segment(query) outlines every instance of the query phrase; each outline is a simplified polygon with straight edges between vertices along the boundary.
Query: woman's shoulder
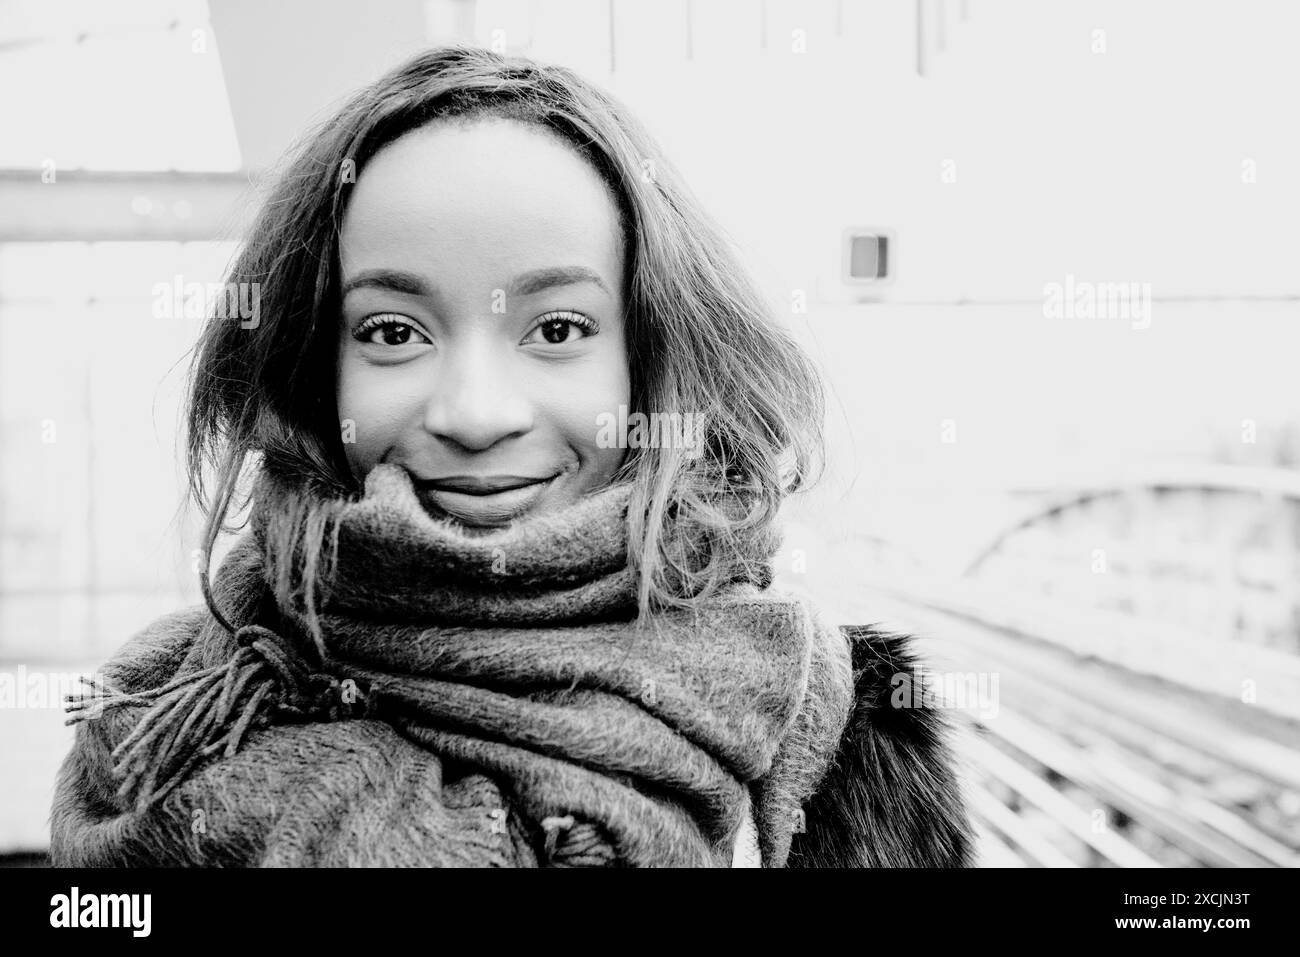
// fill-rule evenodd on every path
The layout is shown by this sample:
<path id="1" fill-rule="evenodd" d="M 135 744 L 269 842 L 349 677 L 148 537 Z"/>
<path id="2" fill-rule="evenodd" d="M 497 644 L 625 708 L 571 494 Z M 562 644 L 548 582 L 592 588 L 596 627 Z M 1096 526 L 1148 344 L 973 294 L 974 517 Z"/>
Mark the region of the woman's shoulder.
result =
<path id="1" fill-rule="evenodd" d="M 197 603 L 161 615 L 141 627 L 128 637 L 99 669 L 104 679 L 118 691 L 131 692 L 154 687 L 164 682 L 179 669 L 205 624 L 211 617 L 205 604 Z"/>
<path id="2" fill-rule="evenodd" d="M 787 615 L 804 620 L 805 624 L 821 631 L 838 631 L 833 624 L 834 614 L 805 590 L 780 584 L 772 584 L 762 587 L 749 582 L 738 582 L 727 585 L 701 603 L 700 607 L 708 608 L 747 607 L 758 609 L 769 615 Z"/>
<path id="3" fill-rule="evenodd" d="M 821 660 L 841 674 L 841 679 L 846 681 L 851 659 L 851 638 L 849 630 L 837 624 L 838 620 L 834 610 L 825 606 L 810 593 L 802 589 L 774 584 L 762 589 L 747 585 L 731 593 L 726 600 L 749 604 L 768 616 L 782 617 L 798 627 L 807 636 L 814 662 Z"/>

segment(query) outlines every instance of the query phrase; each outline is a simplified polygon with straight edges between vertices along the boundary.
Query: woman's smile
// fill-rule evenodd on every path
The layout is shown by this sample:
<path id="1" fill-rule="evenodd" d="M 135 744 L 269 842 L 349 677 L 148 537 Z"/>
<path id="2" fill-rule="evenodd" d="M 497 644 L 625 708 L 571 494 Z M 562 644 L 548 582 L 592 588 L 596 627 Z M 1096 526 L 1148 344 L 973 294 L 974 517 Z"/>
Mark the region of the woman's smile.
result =
<path id="1" fill-rule="evenodd" d="M 506 524 L 532 510 L 562 473 L 556 473 L 546 477 L 529 477 L 505 475 L 487 476 L 453 476 L 431 479 L 412 478 L 422 505 L 432 514 L 443 514 L 469 526 L 493 527 Z"/>

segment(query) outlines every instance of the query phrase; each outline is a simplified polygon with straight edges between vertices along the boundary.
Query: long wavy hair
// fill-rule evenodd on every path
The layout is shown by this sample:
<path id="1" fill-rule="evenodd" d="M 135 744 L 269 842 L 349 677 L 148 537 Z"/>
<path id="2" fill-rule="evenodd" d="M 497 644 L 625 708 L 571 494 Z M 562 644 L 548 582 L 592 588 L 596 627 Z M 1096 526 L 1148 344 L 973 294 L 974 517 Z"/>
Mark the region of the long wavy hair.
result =
<path id="1" fill-rule="evenodd" d="M 313 506 L 324 499 L 354 499 L 362 491 L 346 460 L 334 395 L 339 297 L 338 234 L 351 189 L 374 153 L 403 134 L 432 121 L 497 117 L 538 125 L 559 134 L 598 171 L 617 199 L 627 250 L 626 323 L 632 411 L 697 413 L 703 423 L 702 448 L 633 447 L 613 480 L 633 483 L 628 519 L 629 562 L 638 581 L 637 606 L 642 619 L 658 608 L 693 606 L 739 576 L 756 576 L 755 543 L 767 541 L 783 497 L 813 481 L 822 468 L 823 391 L 817 370 L 771 313 L 733 249 L 642 126 L 622 104 L 568 69 L 478 48 L 447 46 L 423 52 L 355 95 L 291 149 L 225 280 L 229 283 L 260 283 L 259 321 L 252 329 L 226 319 L 210 319 L 195 348 L 184 427 L 191 496 L 205 514 L 201 576 L 204 596 L 217 621 L 231 627 L 211 598 L 209 556 L 233 509 L 243 507 L 262 481 L 293 491 L 297 505 L 279 509 L 266 531 L 278 604 L 313 610 L 333 571 L 328 513 Z M 249 490 L 242 479 L 251 465 L 256 479 Z"/>

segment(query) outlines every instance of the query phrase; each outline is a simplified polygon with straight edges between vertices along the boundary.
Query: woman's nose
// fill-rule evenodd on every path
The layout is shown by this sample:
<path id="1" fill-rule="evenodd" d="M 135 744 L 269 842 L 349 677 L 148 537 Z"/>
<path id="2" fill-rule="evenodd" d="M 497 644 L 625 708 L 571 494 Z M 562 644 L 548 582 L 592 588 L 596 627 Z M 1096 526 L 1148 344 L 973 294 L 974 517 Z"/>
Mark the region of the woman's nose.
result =
<path id="1" fill-rule="evenodd" d="M 506 438 L 526 433 L 533 425 L 532 405 L 518 388 L 518 376 L 511 376 L 509 358 L 499 354 L 494 344 L 479 341 L 459 344 L 446 348 L 436 369 L 436 379 L 425 411 L 424 426 L 431 433 L 441 439 L 471 451 L 484 451 Z"/>

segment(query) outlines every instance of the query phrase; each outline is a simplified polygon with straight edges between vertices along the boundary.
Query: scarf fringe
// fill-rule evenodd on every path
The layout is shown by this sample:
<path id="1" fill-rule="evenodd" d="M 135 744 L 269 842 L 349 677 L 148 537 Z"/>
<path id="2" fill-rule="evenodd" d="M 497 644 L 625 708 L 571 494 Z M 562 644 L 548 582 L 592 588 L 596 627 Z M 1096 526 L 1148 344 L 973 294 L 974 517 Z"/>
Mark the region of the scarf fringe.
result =
<path id="1" fill-rule="evenodd" d="M 69 725 L 102 717 L 109 711 L 125 707 L 150 707 L 131 732 L 112 750 L 114 776 L 121 781 L 117 796 L 140 812 L 150 808 L 183 782 L 194 766 L 220 752 L 229 757 L 235 753 L 250 730 L 268 725 L 272 717 L 281 722 L 331 721 L 364 715 L 370 710 L 369 694 L 354 682 L 312 670 L 298 653 L 275 632 L 261 625 L 245 625 L 234 632 L 238 650 L 228 662 L 181 676 L 157 688 L 142 692 L 124 693 L 83 677 L 92 692 L 68 696 Z"/>

